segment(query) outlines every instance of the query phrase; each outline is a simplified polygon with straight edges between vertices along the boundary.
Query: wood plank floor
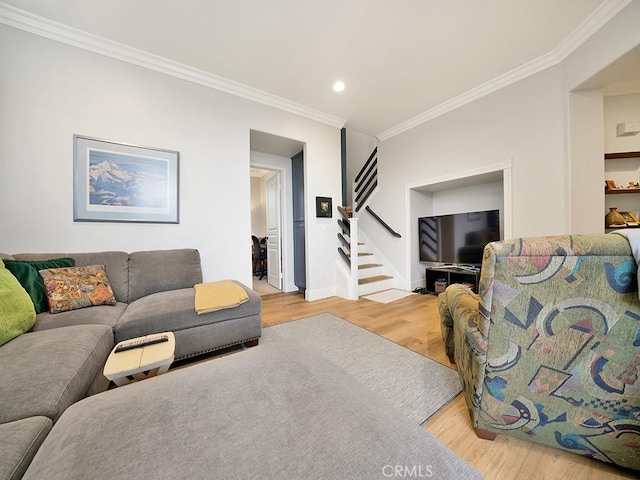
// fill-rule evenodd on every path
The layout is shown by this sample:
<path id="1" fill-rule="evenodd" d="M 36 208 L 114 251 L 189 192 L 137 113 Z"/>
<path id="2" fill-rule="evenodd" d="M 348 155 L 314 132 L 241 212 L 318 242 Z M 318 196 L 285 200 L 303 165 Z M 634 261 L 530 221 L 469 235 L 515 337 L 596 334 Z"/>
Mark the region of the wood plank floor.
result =
<path id="1" fill-rule="evenodd" d="M 556 449 L 518 440 L 506 435 L 498 435 L 495 441 L 480 440 L 471 425 L 464 398 L 460 395 L 427 422 L 424 428 L 477 469 L 487 480 L 542 479 L 558 479 L 603 480 L 640 478 L 640 472 L 622 470 L 589 458 Z M 364 299 L 350 301 L 335 297 L 307 303 L 300 293 L 281 293 L 263 296 L 263 326 L 265 327 L 325 312 L 329 312 L 450 367 L 441 339 L 437 306 L 437 297 L 432 295 L 413 295 L 388 304 L 382 304 Z"/>

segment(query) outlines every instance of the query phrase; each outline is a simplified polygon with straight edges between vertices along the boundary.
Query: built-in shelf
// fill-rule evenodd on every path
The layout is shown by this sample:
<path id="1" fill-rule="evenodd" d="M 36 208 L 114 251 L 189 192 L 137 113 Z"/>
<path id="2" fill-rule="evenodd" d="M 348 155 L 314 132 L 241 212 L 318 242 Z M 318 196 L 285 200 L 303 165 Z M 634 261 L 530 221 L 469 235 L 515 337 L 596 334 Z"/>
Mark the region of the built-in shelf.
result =
<path id="1" fill-rule="evenodd" d="M 636 226 L 632 226 L 612 227 L 606 227 L 605 229 L 605 233 L 608 233 L 614 231 L 630 229 L 635 229 L 640 228 L 640 225 Z"/>
<path id="2" fill-rule="evenodd" d="M 623 152 L 609 153 L 605 153 L 604 156 L 605 160 L 610 159 L 632 158 L 636 158 L 636 157 L 640 158 L 640 151 L 634 151 L 630 152 Z"/>
<path id="3" fill-rule="evenodd" d="M 608 195 L 615 194 L 623 194 L 636 193 L 640 193 L 640 187 L 632 187 L 628 188 L 608 189 L 604 193 Z"/>
<path id="4" fill-rule="evenodd" d="M 442 282 L 442 288 L 455 283 L 466 284 L 473 292 L 477 293 L 479 284 L 480 274 L 480 268 L 473 270 L 453 266 L 449 268 L 435 267 L 427 267 L 425 273 L 425 285 L 427 293 L 438 293 L 439 289 L 436 288 L 436 282 Z"/>
<path id="5" fill-rule="evenodd" d="M 638 212 L 640 193 L 640 187 L 635 186 L 618 188 L 609 188 L 610 183 L 622 182 L 623 186 L 627 181 L 638 182 L 637 172 L 640 165 L 640 151 L 630 151 L 628 152 L 616 152 L 604 154 L 604 165 L 607 178 L 612 178 L 611 182 L 607 180 L 605 190 L 605 216 L 607 209 L 616 207 L 620 211 L 628 211 L 631 216 L 638 216 Z M 608 226 L 605 221 L 605 233 L 617 230 L 624 230 L 630 228 L 635 229 L 639 227 L 635 225 L 620 226 L 622 227 Z M 630 174 L 626 180 L 621 173 Z M 611 195 L 622 195 L 625 197 L 611 197 Z"/>

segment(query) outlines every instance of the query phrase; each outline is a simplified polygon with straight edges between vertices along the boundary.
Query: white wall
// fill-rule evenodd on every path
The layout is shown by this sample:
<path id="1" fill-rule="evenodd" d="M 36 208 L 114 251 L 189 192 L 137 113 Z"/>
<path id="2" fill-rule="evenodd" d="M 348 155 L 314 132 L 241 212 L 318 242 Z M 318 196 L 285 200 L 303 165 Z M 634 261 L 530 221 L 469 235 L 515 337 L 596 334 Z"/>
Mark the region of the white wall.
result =
<path id="1" fill-rule="evenodd" d="M 570 214 L 572 233 L 604 232 L 603 213 L 605 209 L 604 186 L 604 165 L 603 154 L 611 148 L 617 148 L 621 145 L 611 146 L 611 140 L 606 140 L 610 135 L 610 127 L 604 119 L 604 101 L 600 89 L 606 85 L 605 81 L 614 81 L 618 79 L 598 75 L 640 44 L 640 2 L 633 1 L 583 44 L 562 63 L 565 82 L 564 88 L 568 93 L 568 100 L 570 120 L 568 127 L 569 135 L 568 178 L 567 203 Z M 586 82 L 589 86 L 589 91 L 579 91 Z"/>
<path id="2" fill-rule="evenodd" d="M 267 232 L 266 225 L 266 209 L 265 194 L 263 186 L 264 182 L 262 177 L 251 176 L 250 180 L 251 194 L 251 234 L 261 238 L 265 237 Z"/>
<path id="3" fill-rule="evenodd" d="M 602 107 L 598 118 L 589 120 L 588 129 L 571 131 L 570 122 L 579 110 L 570 100 L 568 93 L 640 43 L 640 2 L 632 2 L 590 39 L 561 63 L 385 141 L 379 145 L 379 179 L 380 191 L 371 202 L 372 208 L 396 230 L 404 235 L 407 223 L 415 220 L 405 214 L 404 185 L 436 177 L 444 177 L 502 162 L 511 162 L 511 198 L 504 199 L 511 204 L 512 236 L 519 237 L 571 233 L 578 223 L 581 229 L 597 225 L 601 232 L 603 195 L 602 176 L 603 168 Z M 412 256 L 406 249 L 418 248 L 416 244 L 396 242 L 391 238 L 370 234 L 367 222 L 361 222 L 361 226 L 401 273 L 416 282 L 415 266 L 404 260 Z M 596 96 L 589 105 L 579 105 L 584 111 L 593 111 L 593 105 L 603 101 Z M 586 157 L 578 158 L 581 144 Z"/>
<path id="4" fill-rule="evenodd" d="M 305 168 L 307 204 L 308 300 L 332 295 L 335 289 L 333 264 L 337 257 L 335 236 L 338 228 L 315 220 L 313 197 L 322 195 L 340 198 L 340 129 L 269 107 L 4 26 L 0 26 L 0 198 L 2 202 L 0 250 L 8 253 L 30 251 L 61 252 L 111 250 L 129 251 L 168 248 L 195 247 L 201 252 L 205 280 L 234 278 L 251 285 L 250 235 L 250 129 L 298 140 L 306 144 Z M 180 221 L 178 225 L 73 222 L 73 134 L 79 134 L 129 143 L 180 151 Z"/>
<path id="5" fill-rule="evenodd" d="M 347 178 L 348 182 L 347 195 L 348 205 L 353 206 L 353 183 L 357 175 L 370 156 L 377 144 L 377 138 L 367 135 L 351 129 L 347 129 L 346 134 L 347 170 Z"/>
<path id="6" fill-rule="evenodd" d="M 640 151 L 640 134 L 618 137 L 616 133 L 617 124 L 627 122 L 640 122 L 640 94 L 628 95 L 609 96 L 604 98 L 604 144 L 606 153 Z"/>
<path id="7" fill-rule="evenodd" d="M 404 186 L 411 183 L 510 162 L 513 195 L 512 204 L 512 232 L 514 236 L 526 236 L 566 233 L 568 212 L 556 207 L 563 204 L 565 179 L 564 161 L 566 148 L 565 131 L 566 108 L 563 100 L 561 71 L 558 67 L 549 69 L 381 143 L 379 147 L 379 176 L 380 192 L 371 200 L 372 208 L 394 228 L 404 236 L 406 232 Z M 405 249 L 418 248 L 417 243 L 404 244 L 382 236 L 380 240 L 385 246 L 379 246 L 398 269 L 411 277 L 412 282 L 417 280 L 415 266 L 409 272 L 403 266 L 405 257 L 413 254 Z"/>
<path id="8" fill-rule="evenodd" d="M 433 193 L 433 211 L 432 215 L 441 215 L 489 210 L 497 209 L 502 210 L 504 204 L 503 191 L 503 182 L 494 182 L 450 190 Z"/>
<path id="9" fill-rule="evenodd" d="M 569 146 L 567 170 L 567 184 L 564 189 L 565 201 L 561 204 L 563 209 L 571 213 L 570 218 L 571 225 L 570 232 L 577 234 L 604 233 L 604 222 L 601 216 L 597 214 L 604 209 L 604 192 L 602 179 L 604 166 L 603 113 L 603 99 L 601 90 L 590 90 L 585 91 L 571 92 L 568 97 L 569 119 Z"/>

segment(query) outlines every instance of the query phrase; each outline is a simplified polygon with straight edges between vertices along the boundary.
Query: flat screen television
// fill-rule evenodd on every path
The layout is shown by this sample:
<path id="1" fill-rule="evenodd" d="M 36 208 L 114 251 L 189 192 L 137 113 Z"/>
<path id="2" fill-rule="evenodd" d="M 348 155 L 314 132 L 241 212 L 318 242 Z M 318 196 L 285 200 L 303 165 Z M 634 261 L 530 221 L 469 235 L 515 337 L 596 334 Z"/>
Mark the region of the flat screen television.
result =
<path id="1" fill-rule="evenodd" d="M 500 240 L 500 225 L 499 210 L 482 211 L 425 217 L 419 218 L 419 233 L 420 261 L 425 261 L 457 265 L 467 265 L 480 266 L 482 262 L 483 251 L 486 244 L 492 241 Z"/>

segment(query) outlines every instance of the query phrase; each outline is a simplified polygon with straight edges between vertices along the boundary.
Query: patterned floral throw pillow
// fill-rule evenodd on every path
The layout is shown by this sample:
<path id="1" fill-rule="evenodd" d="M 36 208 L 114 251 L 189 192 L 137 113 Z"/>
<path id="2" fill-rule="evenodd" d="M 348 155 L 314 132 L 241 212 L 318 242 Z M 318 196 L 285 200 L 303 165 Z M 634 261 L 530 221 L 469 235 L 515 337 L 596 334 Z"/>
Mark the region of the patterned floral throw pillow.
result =
<path id="1" fill-rule="evenodd" d="M 115 305 L 116 301 L 103 265 L 95 265 L 91 266 L 57 268 L 40 270 L 39 273 L 44 283 L 49 306 L 49 310 L 51 314 L 98 305 Z"/>

